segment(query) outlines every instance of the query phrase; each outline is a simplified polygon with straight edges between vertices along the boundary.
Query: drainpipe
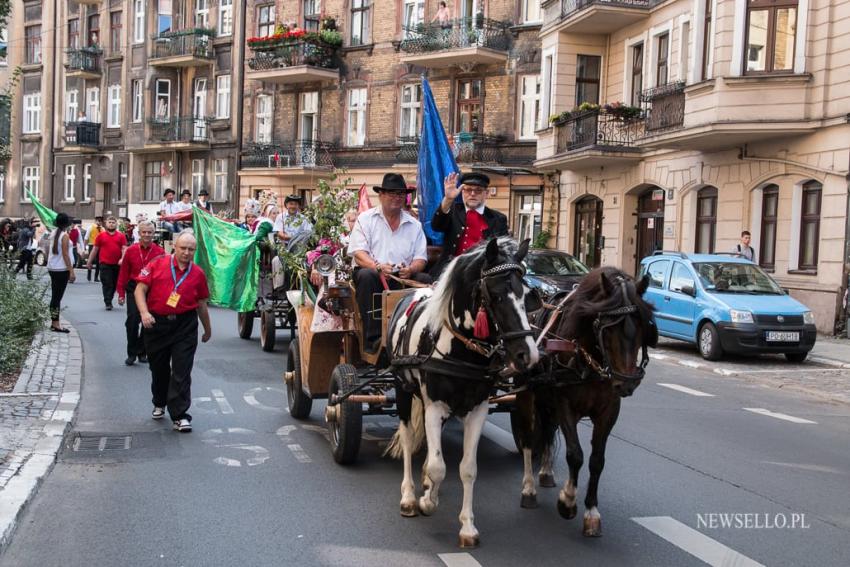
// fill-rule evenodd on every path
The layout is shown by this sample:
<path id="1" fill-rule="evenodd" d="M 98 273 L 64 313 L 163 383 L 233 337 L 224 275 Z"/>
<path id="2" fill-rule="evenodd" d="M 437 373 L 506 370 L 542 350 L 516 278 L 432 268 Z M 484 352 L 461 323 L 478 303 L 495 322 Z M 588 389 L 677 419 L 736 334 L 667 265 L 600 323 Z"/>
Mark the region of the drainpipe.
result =
<path id="1" fill-rule="evenodd" d="M 242 0 L 242 17 L 243 25 L 240 26 L 238 31 L 240 50 L 239 64 L 237 69 L 239 77 L 239 95 L 238 100 L 242 101 L 245 94 L 245 74 L 244 70 L 245 64 L 246 36 L 246 26 L 245 22 L 247 11 L 247 0 Z M 239 103 L 237 107 L 236 155 L 234 176 L 238 181 L 238 173 L 241 169 L 241 155 L 243 139 L 243 128 L 244 104 Z M 234 210 L 238 213 L 239 196 L 238 191 L 234 201 Z M 233 92 L 231 92 L 231 97 L 233 96 Z"/>
<path id="2" fill-rule="evenodd" d="M 847 185 L 847 201 L 845 215 L 845 230 L 844 253 L 844 266 L 842 284 L 839 290 L 839 296 L 842 302 L 842 306 L 845 323 L 844 328 L 846 337 L 850 339 L 850 297 L 847 296 L 850 294 L 850 174 L 846 175 Z M 835 326 L 836 335 L 838 325 Z"/>
<path id="3" fill-rule="evenodd" d="M 50 201 L 51 207 L 56 207 L 55 194 L 56 156 L 54 152 L 54 127 L 56 118 L 55 113 L 51 115 L 48 125 L 48 131 L 42 139 L 48 141 L 48 149 L 47 162 L 52 165 L 52 170 L 50 173 Z M 50 107 L 53 108 L 57 99 L 56 94 L 59 85 L 57 69 L 61 62 L 60 60 L 61 56 L 57 51 L 57 37 L 59 26 L 54 24 L 52 32 L 52 39 L 53 75 L 52 79 L 53 87 Z M 58 0 L 54 0 L 53 5 L 53 22 L 59 22 L 58 7 Z M 42 47 L 42 62 L 44 59 L 45 51 Z M 47 108 L 46 100 L 43 108 Z M 60 117 L 64 114 L 60 111 L 59 115 Z"/>

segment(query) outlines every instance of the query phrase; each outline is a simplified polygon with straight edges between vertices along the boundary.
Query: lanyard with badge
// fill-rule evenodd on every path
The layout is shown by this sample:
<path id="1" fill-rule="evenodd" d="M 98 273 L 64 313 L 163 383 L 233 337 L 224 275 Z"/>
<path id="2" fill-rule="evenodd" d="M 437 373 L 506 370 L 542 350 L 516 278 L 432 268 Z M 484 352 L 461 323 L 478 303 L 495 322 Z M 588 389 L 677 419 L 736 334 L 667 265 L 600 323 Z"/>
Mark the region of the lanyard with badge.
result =
<path id="1" fill-rule="evenodd" d="M 185 272 L 179 280 L 177 280 L 175 267 L 176 259 L 170 263 L 172 279 L 174 284 L 174 288 L 166 303 L 170 308 L 176 308 L 179 302 L 181 296 L 177 291 L 180 285 L 185 281 L 192 269 L 192 262 L 189 263 Z"/>

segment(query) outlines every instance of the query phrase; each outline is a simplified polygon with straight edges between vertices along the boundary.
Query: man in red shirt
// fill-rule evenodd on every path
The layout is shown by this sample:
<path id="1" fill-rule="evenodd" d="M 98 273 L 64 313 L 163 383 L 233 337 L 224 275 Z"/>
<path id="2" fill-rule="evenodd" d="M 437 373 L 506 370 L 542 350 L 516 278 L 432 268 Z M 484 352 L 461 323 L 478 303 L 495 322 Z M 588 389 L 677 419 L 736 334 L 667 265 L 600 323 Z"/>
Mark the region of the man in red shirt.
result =
<path id="1" fill-rule="evenodd" d="M 115 294 L 119 270 L 119 264 L 127 244 L 125 235 L 117 230 L 117 219 L 113 216 L 109 216 L 105 221 L 106 231 L 99 234 L 96 239 L 91 253 L 87 262 L 87 268 L 91 269 L 95 257 L 99 262 L 102 288 L 105 306 L 108 311 L 113 309 L 112 300 Z"/>
<path id="2" fill-rule="evenodd" d="M 209 295 L 206 277 L 202 269 L 191 262 L 197 245 L 192 231 L 182 231 L 174 240 L 174 254 L 162 256 L 151 262 L 140 272 L 134 294 L 144 328 L 144 341 L 152 375 L 153 419 L 162 419 L 166 406 L 176 431 L 187 432 L 192 430 L 191 417 L 188 412 L 191 402 L 191 372 L 198 341 L 198 318 L 204 327 L 201 341 L 206 342 L 211 338 L 211 325 L 207 303 Z"/>
<path id="3" fill-rule="evenodd" d="M 151 261 L 165 254 L 164 250 L 153 241 L 155 229 L 154 224 L 148 221 L 142 221 L 138 226 L 140 242 L 127 248 L 122 259 L 119 274 L 117 288 L 119 306 L 127 303 L 127 316 L 125 324 L 127 336 L 127 357 L 125 364 L 132 367 L 137 357 L 141 363 L 148 362 L 143 341 L 144 329 L 141 324 L 141 316 L 135 300 L 134 293 L 140 272 Z"/>
<path id="4" fill-rule="evenodd" d="M 73 262 L 74 269 L 80 266 L 80 250 L 82 237 L 79 226 L 81 222 L 79 219 L 73 219 L 72 223 L 72 227 L 69 233 L 69 237 L 72 244 Z"/>

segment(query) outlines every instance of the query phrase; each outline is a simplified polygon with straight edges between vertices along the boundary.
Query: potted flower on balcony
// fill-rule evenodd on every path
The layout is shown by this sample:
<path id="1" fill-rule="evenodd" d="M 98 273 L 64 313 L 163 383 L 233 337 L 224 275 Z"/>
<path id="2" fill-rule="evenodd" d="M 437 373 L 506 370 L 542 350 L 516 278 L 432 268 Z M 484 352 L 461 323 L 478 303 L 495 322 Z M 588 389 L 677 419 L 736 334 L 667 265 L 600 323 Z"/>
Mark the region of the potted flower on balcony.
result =
<path id="1" fill-rule="evenodd" d="M 337 31 L 337 24 L 335 18 L 331 16 L 325 16 L 321 19 L 320 26 L 320 30 Z"/>
<path id="2" fill-rule="evenodd" d="M 573 111 L 563 111 L 563 112 L 550 115 L 549 118 L 549 122 L 551 126 L 558 126 L 562 125 L 570 119 L 573 115 Z"/>
<path id="3" fill-rule="evenodd" d="M 625 122 L 631 122 L 641 117 L 642 113 L 642 109 L 639 107 L 631 106 L 618 101 L 612 103 L 608 103 L 602 106 L 601 111 L 618 121 Z"/>

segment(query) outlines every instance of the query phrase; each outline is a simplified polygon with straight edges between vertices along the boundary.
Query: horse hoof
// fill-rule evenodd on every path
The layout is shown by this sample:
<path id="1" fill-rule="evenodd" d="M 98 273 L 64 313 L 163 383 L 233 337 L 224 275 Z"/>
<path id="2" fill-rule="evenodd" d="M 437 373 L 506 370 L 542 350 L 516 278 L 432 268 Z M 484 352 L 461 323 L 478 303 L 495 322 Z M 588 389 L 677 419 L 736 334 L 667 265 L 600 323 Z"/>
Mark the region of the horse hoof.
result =
<path id="1" fill-rule="evenodd" d="M 534 509 L 538 507 L 537 498 L 535 494 L 522 494 L 521 499 L 521 507 L 527 509 Z"/>
<path id="2" fill-rule="evenodd" d="M 419 510 L 421 514 L 425 516 L 429 516 L 433 514 L 436 509 L 436 505 L 423 497 L 419 501 Z"/>
<path id="3" fill-rule="evenodd" d="M 404 517 L 416 517 L 418 514 L 418 509 L 415 501 L 411 503 L 405 503 L 401 504 L 400 509 L 401 515 Z"/>
<path id="4" fill-rule="evenodd" d="M 602 537 L 601 526 L 601 518 L 596 518 L 592 517 L 588 518 L 584 518 L 583 535 L 586 537 Z"/>
<path id="5" fill-rule="evenodd" d="M 480 543 L 480 539 L 478 535 L 472 536 L 459 535 L 459 548 L 477 548 Z"/>
<path id="6" fill-rule="evenodd" d="M 539 477 L 539 485 L 542 487 L 555 487 L 556 485 L 554 475 L 550 474 L 541 474 Z"/>
<path id="7" fill-rule="evenodd" d="M 575 504 L 569 507 L 563 502 L 560 500 L 558 500 L 557 508 L 560 515 L 564 518 L 569 520 L 575 518 L 577 514 L 577 505 Z"/>

